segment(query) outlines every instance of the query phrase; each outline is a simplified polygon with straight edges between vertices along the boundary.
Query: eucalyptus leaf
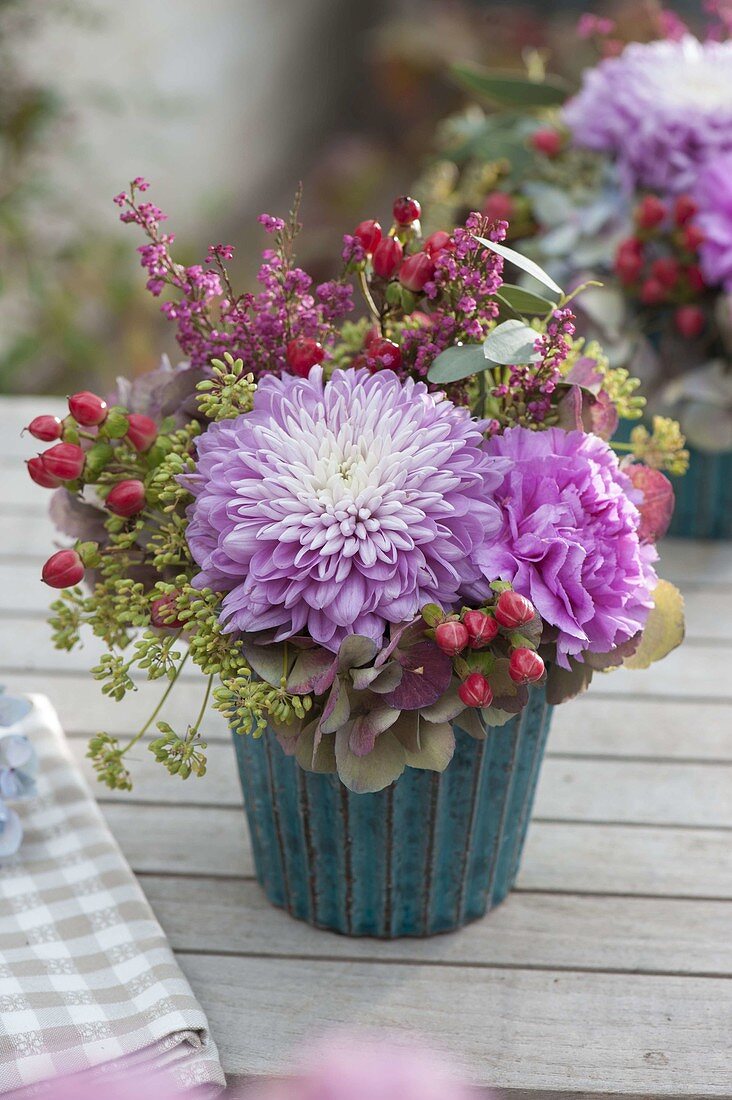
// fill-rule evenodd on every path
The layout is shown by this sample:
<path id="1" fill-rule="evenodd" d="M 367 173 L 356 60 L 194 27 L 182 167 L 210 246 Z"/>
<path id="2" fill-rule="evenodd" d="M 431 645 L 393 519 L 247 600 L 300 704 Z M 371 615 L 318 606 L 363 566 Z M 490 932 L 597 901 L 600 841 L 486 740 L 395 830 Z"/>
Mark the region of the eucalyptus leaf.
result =
<path id="1" fill-rule="evenodd" d="M 278 644 L 269 646 L 249 645 L 244 644 L 243 649 L 243 654 L 251 668 L 269 685 L 275 687 L 280 687 L 283 675 L 287 674 L 287 663 L 284 645 Z"/>
<path id="2" fill-rule="evenodd" d="M 476 374 L 480 373 L 486 369 L 485 357 L 481 345 L 458 345 L 448 348 L 437 356 L 431 365 L 428 374 L 429 381 L 439 384 L 446 384 L 462 380 Z"/>
<path id="3" fill-rule="evenodd" d="M 355 793 L 369 793 L 384 789 L 401 775 L 406 765 L 406 751 L 398 739 L 389 731 L 382 733 L 378 738 L 372 751 L 367 756 L 358 756 L 352 752 L 349 744 L 350 724 L 339 730 L 335 736 L 335 755 L 339 777 L 346 787 Z"/>
<path id="4" fill-rule="evenodd" d="M 555 307 L 556 302 L 527 290 L 520 286 L 508 283 L 503 283 L 500 290 L 496 292 L 496 297 L 503 303 L 520 314 L 533 315 L 539 315 L 544 314 Z"/>
<path id="5" fill-rule="evenodd" d="M 499 242 L 495 242 L 482 237 L 476 237 L 480 244 L 499 255 L 534 278 L 543 285 L 560 295 L 564 293 L 557 283 L 543 269 L 539 264 L 511 248 Z"/>
<path id="6" fill-rule="evenodd" d="M 422 723 L 419 730 L 420 746 L 416 751 L 406 750 L 406 761 L 407 765 L 414 768 L 431 770 L 438 772 L 444 771 L 451 761 L 455 751 L 455 737 L 452 727 L 447 723 L 434 724 Z"/>
<path id="7" fill-rule="evenodd" d="M 472 93 L 495 104 L 506 107 L 543 108 L 562 105 L 569 95 L 570 87 L 563 79 L 552 75 L 545 76 L 541 81 L 535 81 L 510 70 L 485 70 L 469 64 L 459 63 L 451 66 L 451 72 L 459 84 Z"/>
<path id="8" fill-rule="evenodd" d="M 519 319 L 509 319 L 496 326 L 486 338 L 483 344 L 483 352 L 486 359 L 502 365 L 525 364 L 531 362 L 535 355 L 535 344 L 539 334 Z"/>

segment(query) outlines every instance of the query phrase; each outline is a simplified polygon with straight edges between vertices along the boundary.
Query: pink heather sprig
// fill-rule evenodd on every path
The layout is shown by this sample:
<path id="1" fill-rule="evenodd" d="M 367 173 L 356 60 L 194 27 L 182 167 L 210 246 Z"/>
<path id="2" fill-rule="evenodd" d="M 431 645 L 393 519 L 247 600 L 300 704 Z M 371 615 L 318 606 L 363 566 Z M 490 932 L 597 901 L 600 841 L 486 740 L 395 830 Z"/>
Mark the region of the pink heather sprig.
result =
<path id="1" fill-rule="evenodd" d="M 160 224 L 167 216 L 151 202 L 138 203 L 136 193 L 148 190 L 148 182 L 139 177 L 131 185 L 129 193 L 121 192 L 113 201 L 123 209 L 120 218 L 126 224 L 138 224 L 149 240 L 138 249 L 141 263 L 148 273 L 147 288 L 157 298 L 168 288 L 173 296 L 161 305 L 162 313 L 176 325 L 178 343 L 191 366 L 207 368 L 213 358 L 220 358 L 226 351 L 243 360 L 246 369 L 257 377 L 263 373 L 279 373 L 286 368 L 286 344 L 299 337 L 314 338 L 327 349 L 335 342 L 338 324 L 353 310 L 350 286 L 341 279 L 325 282 L 313 288 L 310 276 L 294 264 L 293 243 L 299 229 L 296 205 L 288 223 L 265 213 L 258 218 L 267 233 L 274 237 L 274 247 L 265 250 L 258 275 L 259 293 L 235 294 L 225 264 L 234 254 L 233 246 L 221 244 L 209 246 L 205 265 L 181 266 L 173 260 L 170 249 L 175 235 L 161 232 Z"/>
<path id="2" fill-rule="evenodd" d="M 506 237 L 507 222 L 494 223 L 473 211 L 466 220 L 465 226 L 456 228 L 452 235 L 453 249 L 442 249 L 435 258 L 435 270 L 433 278 L 425 284 L 424 290 L 429 304 L 429 313 L 425 315 L 425 323 L 402 334 L 402 353 L 407 373 L 425 378 L 433 360 L 443 351 L 459 341 L 476 342 L 485 338 L 499 313 L 495 295 L 502 283 L 503 260 L 498 255 L 482 246 L 476 238 L 481 236 L 498 242 Z"/>
<path id="3" fill-rule="evenodd" d="M 571 339 L 575 331 L 574 316 L 568 307 L 555 309 L 543 333 L 536 336 L 535 353 L 540 357 L 536 363 L 511 365 L 503 381 L 492 388 L 491 395 L 510 408 L 515 400 L 523 403 L 531 420 L 543 424 L 551 408 L 551 397 L 562 377 L 561 365 L 566 359 L 572 347 Z"/>
<path id="4" fill-rule="evenodd" d="M 614 31 L 616 25 L 614 20 L 591 13 L 585 12 L 579 18 L 576 27 L 576 33 L 579 38 L 584 39 L 589 39 L 595 36 L 602 37 L 609 35 Z"/>

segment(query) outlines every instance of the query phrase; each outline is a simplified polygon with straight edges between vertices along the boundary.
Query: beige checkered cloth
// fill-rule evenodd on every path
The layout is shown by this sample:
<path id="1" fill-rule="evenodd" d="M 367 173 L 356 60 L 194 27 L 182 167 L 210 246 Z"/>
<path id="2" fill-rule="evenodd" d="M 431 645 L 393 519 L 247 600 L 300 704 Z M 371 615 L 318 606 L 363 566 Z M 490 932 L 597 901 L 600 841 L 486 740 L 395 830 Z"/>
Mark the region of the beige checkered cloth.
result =
<path id="1" fill-rule="evenodd" d="M 0 863 L 0 1093 L 15 1096 L 53 1096 L 53 1087 L 45 1084 L 60 1074 L 82 1073 L 108 1080 L 120 1067 L 143 1076 L 149 1071 L 166 1070 L 178 1087 L 203 1097 L 217 1096 L 224 1084 L 223 1072 L 203 1014 L 130 868 L 109 831 L 96 804 L 70 756 L 58 719 L 47 698 L 34 696 L 34 711 L 12 729 L 29 734 L 40 757 L 38 799 L 17 806 L 23 818 L 25 837 L 19 855 Z"/>

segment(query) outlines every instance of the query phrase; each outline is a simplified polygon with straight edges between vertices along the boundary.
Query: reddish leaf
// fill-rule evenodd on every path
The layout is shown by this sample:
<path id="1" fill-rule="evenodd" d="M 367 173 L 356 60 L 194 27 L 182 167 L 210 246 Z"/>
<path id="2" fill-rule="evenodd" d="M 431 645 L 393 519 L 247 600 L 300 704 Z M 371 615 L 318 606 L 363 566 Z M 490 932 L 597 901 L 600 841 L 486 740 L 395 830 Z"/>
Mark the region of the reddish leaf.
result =
<path id="1" fill-rule="evenodd" d="M 660 471 L 638 463 L 634 463 L 625 469 L 632 482 L 634 487 L 643 493 L 643 501 L 638 505 L 641 516 L 639 535 L 642 542 L 655 542 L 666 533 L 672 516 L 675 502 L 674 490 L 668 478 Z"/>

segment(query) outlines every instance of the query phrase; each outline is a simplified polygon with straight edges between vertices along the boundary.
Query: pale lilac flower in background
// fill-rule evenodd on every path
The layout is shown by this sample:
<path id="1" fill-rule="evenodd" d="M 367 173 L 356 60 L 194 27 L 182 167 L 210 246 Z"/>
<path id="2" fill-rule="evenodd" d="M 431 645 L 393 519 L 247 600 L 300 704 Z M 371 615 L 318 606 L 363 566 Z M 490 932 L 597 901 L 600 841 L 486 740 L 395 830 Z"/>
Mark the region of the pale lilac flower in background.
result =
<path id="1" fill-rule="evenodd" d="M 705 280 L 709 286 L 721 286 L 729 292 L 732 288 L 732 151 L 710 161 L 701 171 L 693 195 L 698 207 L 696 222 L 704 233 L 704 240 L 700 248 L 700 263 Z"/>
<path id="2" fill-rule="evenodd" d="M 198 443 L 198 473 L 185 481 L 195 494 L 187 536 L 194 559 L 202 567 L 194 584 L 226 592 L 222 617 L 230 631 L 251 632 L 276 629 L 278 640 L 307 632 L 316 642 L 336 652 L 343 637 L 356 632 L 381 642 L 388 624 L 410 621 L 428 601 L 452 608 L 464 586 L 479 578 L 474 558 L 477 546 L 498 531 L 501 516 L 492 498 L 506 464 L 484 453 L 482 427 L 468 412 L 410 379 L 403 383 L 390 371 L 340 370 L 326 383 L 321 368 L 313 368 L 308 379 L 265 377 L 259 384 L 252 413 L 212 425 Z"/>
<path id="3" fill-rule="evenodd" d="M 693 188 L 699 169 L 709 158 L 732 150 L 732 42 L 701 42 L 688 34 L 679 39 L 628 44 L 620 56 L 606 59 L 585 73 L 581 90 L 567 105 L 562 114 L 576 145 L 610 155 L 616 159 L 623 180 L 628 188 L 650 188 L 661 192 L 678 193 Z"/>
<path id="4" fill-rule="evenodd" d="M 16 810 L 7 805 L 9 801 L 26 799 L 35 795 L 35 780 L 37 772 L 37 756 L 29 739 L 19 731 L 21 722 L 32 710 L 32 703 L 25 697 L 8 695 L 0 685 L 0 860 L 14 856 L 19 851 L 23 836 L 22 822 Z"/>
<path id="5" fill-rule="evenodd" d="M 651 593 L 658 581 L 651 563 L 658 557 L 654 548 L 639 543 L 640 514 L 634 502 L 642 499 L 620 468 L 614 451 L 598 436 L 555 428 L 540 432 L 516 427 L 488 441 L 489 453 L 511 460 L 496 497 L 503 510 L 503 527 L 495 539 L 477 550 L 486 583 L 497 578 L 511 581 L 516 591 L 531 600 L 546 623 L 557 628 L 557 663 L 568 668 L 568 656 L 580 657 L 584 650 L 603 654 L 635 635 L 643 627 L 653 603 Z M 487 591 L 479 586 L 473 592 L 479 597 Z"/>
<path id="6" fill-rule="evenodd" d="M 306 1067 L 294 1076 L 282 1081 L 258 1085 L 246 1094 L 246 1100 L 474 1100 L 476 1094 L 459 1073 L 448 1061 L 420 1044 L 398 1045 L 392 1040 L 372 1038 L 356 1040 L 336 1037 L 325 1042 L 305 1059 Z M 491 1100 L 492 1094 L 481 1091 L 481 1100 Z"/>

